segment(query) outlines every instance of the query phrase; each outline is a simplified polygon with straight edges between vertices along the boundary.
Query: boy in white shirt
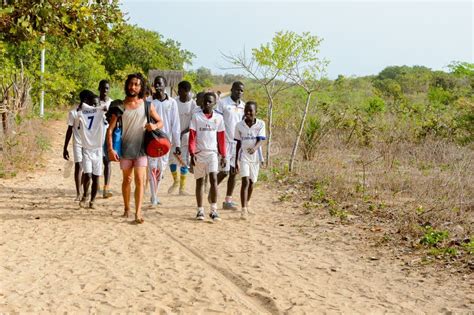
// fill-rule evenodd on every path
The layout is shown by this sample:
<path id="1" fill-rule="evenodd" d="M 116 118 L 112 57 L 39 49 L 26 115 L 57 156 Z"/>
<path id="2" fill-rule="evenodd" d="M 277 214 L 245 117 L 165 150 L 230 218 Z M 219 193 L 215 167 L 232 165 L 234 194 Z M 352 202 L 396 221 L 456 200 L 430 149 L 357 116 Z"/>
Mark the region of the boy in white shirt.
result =
<path id="1" fill-rule="evenodd" d="M 236 125 L 234 137 L 237 142 L 236 165 L 236 171 L 240 173 L 242 179 L 241 188 L 241 203 L 242 207 L 241 218 L 244 220 L 248 218 L 248 202 L 252 196 L 253 186 L 257 181 L 261 159 L 259 155 L 261 145 L 266 138 L 265 133 L 265 122 L 256 118 L 257 104 L 252 101 L 246 102 L 244 113 L 244 119 Z"/>
<path id="2" fill-rule="evenodd" d="M 177 104 L 179 116 L 181 132 L 180 134 L 181 150 L 181 155 L 180 157 L 173 153 L 170 159 L 170 168 L 173 178 L 173 185 L 168 189 L 168 193 L 171 194 L 179 187 L 179 195 L 187 195 L 184 189 L 185 186 L 186 176 L 188 172 L 188 151 L 189 129 L 190 122 L 194 111 L 197 106 L 195 101 L 191 97 L 191 84 L 187 81 L 181 81 L 178 85 L 178 97 L 175 98 Z M 177 167 L 180 163 L 180 177 L 178 181 Z"/>
<path id="3" fill-rule="evenodd" d="M 94 203 L 97 193 L 99 185 L 99 178 L 102 174 L 102 162 L 103 156 L 102 152 L 105 135 L 106 124 L 105 115 L 106 110 L 105 106 L 100 106 L 99 97 L 93 94 L 88 99 L 87 104 L 83 103 L 78 113 L 79 125 L 79 132 L 83 148 L 82 157 L 82 166 L 84 175 L 83 182 L 83 195 L 80 202 L 80 207 L 86 207 L 87 203 L 88 191 L 91 179 L 92 183 L 91 194 L 89 204 L 89 208 L 94 209 Z"/>
<path id="4" fill-rule="evenodd" d="M 112 193 L 109 190 L 109 185 L 111 174 L 111 162 L 108 158 L 107 149 L 106 151 L 105 135 L 104 138 L 103 160 L 104 170 L 104 179 L 103 194 L 103 198 L 108 198 L 112 197 Z M 112 100 L 108 95 L 110 88 L 109 81 L 104 79 L 100 81 L 98 86 L 100 106 L 105 108 L 107 112 L 109 108 Z M 106 133 L 107 127 L 106 125 L 105 131 Z"/>
<path id="5" fill-rule="evenodd" d="M 154 80 L 154 85 L 156 92 L 153 96 L 152 104 L 163 122 L 163 126 L 162 131 L 167 134 L 175 149 L 174 154 L 181 155 L 181 135 L 180 122 L 178 108 L 176 101 L 165 93 L 165 89 L 167 84 L 166 79 L 162 76 L 157 76 Z M 170 153 L 158 158 L 154 158 L 148 157 L 148 176 L 149 176 L 151 200 L 152 205 L 156 205 L 160 204 L 157 194 L 161 181 L 163 178 L 163 174 L 167 167 Z"/>
<path id="6" fill-rule="evenodd" d="M 214 221 L 220 220 L 217 210 L 217 174 L 219 166 L 218 157 L 220 153 L 220 166 L 225 167 L 226 158 L 225 127 L 222 116 L 213 110 L 216 100 L 214 93 L 209 93 L 204 94 L 202 110 L 193 115 L 190 124 L 189 151 L 196 181 L 196 190 L 197 212 L 196 219 L 200 220 L 204 220 L 205 215 L 203 205 L 203 184 L 205 175 L 208 174 L 210 183 L 210 218 Z"/>
<path id="7" fill-rule="evenodd" d="M 235 161 L 236 149 L 236 143 L 234 139 L 234 133 L 236 124 L 242 120 L 244 113 L 244 108 L 245 104 L 241 99 L 244 92 L 244 83 L 237 81 L 232 84 L 231 95 L 220 100 L 218 105 L 216 111 L 222 114 L 224 118 L 226 138 L 226 147 L 227 151 L 226 158 L 227 158 L 226 167 L 219 170 L 218 179 L 218 185 L 228 176 L 226 197 L 223 203 L 223 209 L 233 210 L 237 210 L 237 205 L 232 200 L 232 196 L 236 181 Z"/>
<path id="8" fill-rule="evenodd" d="M 67 148 L 72 135 L 73 141 L 73 157 L 75 166 L 74 171 L 74 176 L 76 191 L 76 197 L 75 201 L 80 201 L 81 195 L 82 173 L 82 147 L 81 140 L 79 132 L 79 124 L 78 113 L 80 110 L 82 103 L 87 102 L 87 98 L 93 93 L 87 90 L 83 90 L 79 95 L 80 100 L 80 104 L 75 108 L 69 112 L 68 117 L 68 128 L 66 133 L 64 146 L 63 151 L 63 158 L 68 161 L 70 157 Z"/>

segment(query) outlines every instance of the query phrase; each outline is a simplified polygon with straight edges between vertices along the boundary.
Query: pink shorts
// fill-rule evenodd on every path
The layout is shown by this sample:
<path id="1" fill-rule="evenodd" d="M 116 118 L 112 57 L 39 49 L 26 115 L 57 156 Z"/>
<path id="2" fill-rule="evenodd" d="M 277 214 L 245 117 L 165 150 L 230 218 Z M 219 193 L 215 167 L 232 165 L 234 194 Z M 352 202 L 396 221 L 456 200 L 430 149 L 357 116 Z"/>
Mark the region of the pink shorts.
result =
<path id="1" fill-rule="evenodd" d="M 146 167 L 147 165 L 147 158 L 146 156 L 142 156 L 135 159 L 120 159 L 120 169 L 122 170 L 126 170 L 131 168 L 140 167 Z"/>

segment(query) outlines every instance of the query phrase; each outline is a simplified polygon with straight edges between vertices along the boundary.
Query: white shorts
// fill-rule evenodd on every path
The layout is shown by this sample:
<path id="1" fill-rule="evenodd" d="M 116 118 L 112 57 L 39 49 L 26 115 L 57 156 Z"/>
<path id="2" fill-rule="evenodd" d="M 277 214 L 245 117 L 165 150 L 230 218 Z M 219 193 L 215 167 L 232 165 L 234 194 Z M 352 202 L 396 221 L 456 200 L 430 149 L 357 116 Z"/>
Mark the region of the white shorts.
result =
<path id="1" fill-rule="evenodd" d="M 218 158 L 218 154 L 216 153 L 210 153 L 202 154 L 200 153 L 195 156 L 196 158 L 196 163 L 194 167 L 194 175 L 195 179 L 199 179 L 204 177 L 208 174 L 212 172 L 217 173 L 219 167 Z"/>
<path id="2" fill-rule="evenodd" d="M 73 152 L 74 162 L 77 163 L 81 163 L 83 158 L 82 146 L 77 145 L 73 144 Z"/>
<path id="3" fill-rule="evenodd" d="M 82 152 L 83 152 L 82 157 L 83 155 L 82 164 L 83 172 L 86 173 L 92 173 L 93 175 L 100 176 L 102 175 L 103 164 L 102 153 L 102 148 L 98 148 L 100 149 L 83 149 Z"/>
<path id="4" fill-rule="evenodd" d="M 236 149 L 236 142 L 227 142 L 226 140 L 226 164 L 224 168 L 222 168 L 219 164 L 219 171 L 223 171 L 228 172 L 230 171 L 230 167 L 235 167 Z"/>
<path id="5" fill-rule="evenodd" d="M 256 183 L 257 181 L 260 165 L 260 162 L 253 162 L 241 161 L 240 164 L 240 173 L 241 177 L 249 177 L 249 179 L 253 182 L 251 183 Z"/>
<path id="6" fill-rule="evenodd" d="M 148 168 L 149 170 L 154 169 L 159 169 L 160 171 L 161 176 L 160 179 L 164 178 L 163 177 L 163 175 L 168 164 L 168 158 L 169 154 L 166 155 L 161 157 L 156 158 L 148 157 Z"/>

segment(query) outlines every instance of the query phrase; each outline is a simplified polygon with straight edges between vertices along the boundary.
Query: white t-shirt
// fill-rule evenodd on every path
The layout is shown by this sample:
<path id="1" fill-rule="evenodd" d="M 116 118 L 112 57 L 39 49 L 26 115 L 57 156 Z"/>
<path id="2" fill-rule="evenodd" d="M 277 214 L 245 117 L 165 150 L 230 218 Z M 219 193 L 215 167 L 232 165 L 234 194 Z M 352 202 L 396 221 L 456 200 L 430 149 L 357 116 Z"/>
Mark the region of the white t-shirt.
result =
<path id="1" fill-rule="evenodd" d="M 266 136 L 265 129 L 265 122 L 259 119 L 256 119 L 256 122 L 250 127 L 246 124 L 245 120 L 240 121 L 236 126 L 235 131 L 235 140 L 241 140 L 241 148 L 239 156 L 239 160 L 248 162 L 257 163 L 262 160 L 260 155 L 261 151 L 258 150 L 252 154 L 248 153 L 247 149 L 254 147 L 258 139 L 265 140 Z"/>
<path id="2" fill-rule="evenodd" d="M 197 106 L 195 100 L 191 99 L 190 101 L 184 103 L 179 100 L 179 96 L 175 98 L 177 104 L 179 116 L 180 124 L 180 132 L 181 132 L 186 129 L 189 128 L 191 119 L 193 114 L 193 112 Z M 188 145 L 189 133 L 185 133 L 181 139 L 181 146 L 186 146 Z"/>
<path id="3" fill-rule="evenodd" d="M 207 118 L 202 111 L 193 115 L 190 124 L 190 130 L 196 130 L 196 153 L 218 152 L 217 132 L 225 131 L 225 127 L 222 115 L 218 114 L 214 110 L 211 118 Z"/>
<path id="4" fill-rule="evenodd" d="M 152 99 L 152 104 L 154 105 L 157 112 L 161 118 L 163 122 L 163 126 L 162 131 L 166 133 L 169 137 L 174 146 L 181 147 L 180 134 L 181 131 L 180 126 L 180 120 L 179 116 L 178 107 L 175 99 L 167 97 L 166 95 L 166 99 L 162 102 L 157 99 Z"/>
<path id="5" fill-rule="evenodd" d="M 241 100 L 239 100 L 239 103 L 235 103 L 230 96 L 229 96 L 220 100 L 217 106 L 216 111 L 222 114 L 224 118 L 225 127 L 226 131 L 226 141 L 230 143 L 234 142 L 234 135 L 235 127 L 238 122 L 242 121 L 244 114 L 245 103 Z"/>
<path id="6" fill-rule="evenodd" d="M 79 130 L 79 125 L 78 112 L 76 108 L 75 108 L 68 113 L 68 126 L 72 126 L 73 136 L 73 144 L 77 146 L 81 146 L 81 140 Z"/>
<path id="7" fill-rule="evenodd" d="M 88 149 L 95 149 L 102 148 L 104 141 L 104 129 L 106 128 L 105 111 L 105 107 L 93 107 L 83 103 L 81 109 L 78 113 L 78 117 L 80 125 L 79 128 L 79 132 L 83 148 Z"/>
<path id="8" fill-rule="evenodd" d="M 112 99 L 108 97 L 107 97 L 105 101 L 100 100 L 100 105 L 101 107 L 105 107 L 107 112 L 109 108 L 112 101 Z"/>

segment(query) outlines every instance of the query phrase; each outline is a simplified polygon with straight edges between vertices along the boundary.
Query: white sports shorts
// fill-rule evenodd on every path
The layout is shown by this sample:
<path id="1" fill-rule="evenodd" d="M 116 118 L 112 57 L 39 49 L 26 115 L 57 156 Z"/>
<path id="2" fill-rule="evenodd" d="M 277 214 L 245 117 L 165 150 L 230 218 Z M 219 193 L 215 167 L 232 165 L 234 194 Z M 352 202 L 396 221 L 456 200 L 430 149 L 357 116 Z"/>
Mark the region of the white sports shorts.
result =
<path id="1" fill-rule="evenodd" d="M 74 162 L 77 163 L 81 163 L 82 161 L 83 155 L 82 150 L 82 146 L 77 145 L 73 144 L 73 154 Z"/>
<path id="2" fill-rule="evenodd" d="M 240 173 L 241 177 L 249 177 L 250 180 L 254 183 L 258 182 L 257 181 L 258 176 L 259 172 L 260 164 L 259 162 L 253 162 L 241 161 L 240 164 Z"/>
<path id="3" fill-rule="evenodd" d="M 236 149 L 236 142 L 227 142 L 226 140 L 226 164 L 224 168 L 222 168 L 219 164 L 219 171 L 223 171 L 228 172 L 230 171 L 230 167 L 235 167 Z"/>
<path id="4" fill-rule="evenodd" d="M 204 177 L 208 174 L 213 172 L 217 173 L 219 167 L 218 158 L 218 154 L 214 152 L 209 152 L 211 153 L 204 153 L 206 154 L 198 153 L 196 156 L 195 154 L 196 160 L 194 168 L 194 175 L 195 179 L 199 179 Z"/>
<path id="5" fill-rule="evenodd" d="M 103 165 L 102 152 L 102 148 L 94 149 L 85 149 L 84 147 L 83 152 L 82 166 L 84 174 L 85 173 L 92 173 L 93 175 L 100 176 L 102 175 Z"/>

